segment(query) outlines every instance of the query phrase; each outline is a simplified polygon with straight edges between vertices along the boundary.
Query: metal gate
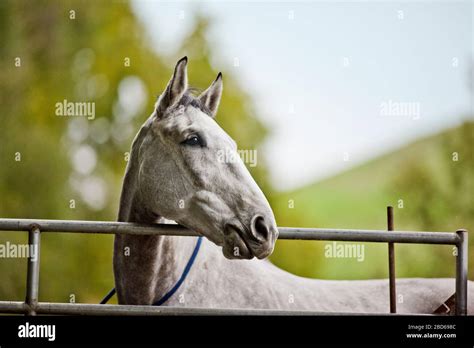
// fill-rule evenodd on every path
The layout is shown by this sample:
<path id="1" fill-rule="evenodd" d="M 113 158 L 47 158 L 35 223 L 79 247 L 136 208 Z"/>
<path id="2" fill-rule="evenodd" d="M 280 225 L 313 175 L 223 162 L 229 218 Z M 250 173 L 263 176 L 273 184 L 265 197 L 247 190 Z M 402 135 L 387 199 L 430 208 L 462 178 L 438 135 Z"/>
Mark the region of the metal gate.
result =
<path id="1" fill-rule="evenodd" d="M 212 309 L 197 308 L 118 305 L 82 304 L 38 302 L 40 264 L 40 242 L 42 233 L 62 232 L 71 233 L 122 234 L 145 234 L 187 236 L 197 236 L 196 233 L 178 225 L 164 224 L 157 224 L 149 225 L 117 222 L 57 220 L 9 219 L 0 219 L 0 231 L 8 231 L 29 232 L 29 245 L 36 245 L 38 254 L 35 260 L 29 258 L 27 269 L 27 283 L 26 298 L 24 302 L 14 301 L 0 301 L 0 313 L 11 313 L 31 315 L 40 314 L 85 315 L 337 315 L 353 313 L 326 313 L 307 311 Z M 456 265 L 455 302 L 457 315 L 467 315 L 467 295 L 468 235 L 466 230 L 458 230 L 454 232 L 424 232 L 373 230 L 359 230 L 279 227 L 279 239 L 302 240 L 316 240 L 358 242 L 392 243 L 433 244 L 453 245 L 457 247 Z"/>

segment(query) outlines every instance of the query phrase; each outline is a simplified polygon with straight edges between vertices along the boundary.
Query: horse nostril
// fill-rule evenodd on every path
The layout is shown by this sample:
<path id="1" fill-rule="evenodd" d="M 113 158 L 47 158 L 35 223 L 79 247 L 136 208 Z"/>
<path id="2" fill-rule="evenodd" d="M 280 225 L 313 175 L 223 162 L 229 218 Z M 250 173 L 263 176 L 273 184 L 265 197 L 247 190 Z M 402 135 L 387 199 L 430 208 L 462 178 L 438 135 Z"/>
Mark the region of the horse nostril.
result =
<path id="1" fill-rule="evenodd" d="M 252 220 L 251 228 L 254 235 L 254 236 L 263 241 L 265 241 L 269 239 L 269 229 L 263 217 L 259 215 L 256 215 Z"/>

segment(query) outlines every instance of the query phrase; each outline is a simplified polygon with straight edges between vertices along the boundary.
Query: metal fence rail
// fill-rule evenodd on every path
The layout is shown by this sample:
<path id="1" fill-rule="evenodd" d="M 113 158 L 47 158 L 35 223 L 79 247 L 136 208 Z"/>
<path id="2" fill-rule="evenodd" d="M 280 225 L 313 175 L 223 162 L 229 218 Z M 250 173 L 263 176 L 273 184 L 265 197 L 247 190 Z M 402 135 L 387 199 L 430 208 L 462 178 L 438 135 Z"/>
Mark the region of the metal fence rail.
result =
<path id="1" fill-rule="evenodd" d="M 163 307 L 116 305 L 73 304 L 61 303 L 48 303 L 38 302 L 40 254 L 40 245 L 41 233 L 56 232 L 80 233 L 117 234 L 145 234 L 187 236 L 197 236 L 198 234 L 178 225 L 166 224 L 159 224 L 149 225 L 119 222 L 55 220 L 17 219 L 0 219 L 0 231 L 29 232 L 29 245 L 36 245 L 38 250 L 36 260 L 29 259 L 27 271 L 27 292 L 25 302 L 0 301 L 0 313 L 15 313 L 31 315 L 40 314 L 125 315 L 260 315 L 309 315 L 336 314 L 305 311 L 243 310 Z M 436 244 L 453 245 L 457 247 L 456 268 L 456 315 L 467 315 L 467 284 L 468 238 L 466 230 L 459 230 L 455 232 L 425 232 L 403 231 L 369 230 L 326 229 L 308 228 L 293 228 L 279 227 L 279 239 L 302 240 L 315 240 L 386 243 Z"/>

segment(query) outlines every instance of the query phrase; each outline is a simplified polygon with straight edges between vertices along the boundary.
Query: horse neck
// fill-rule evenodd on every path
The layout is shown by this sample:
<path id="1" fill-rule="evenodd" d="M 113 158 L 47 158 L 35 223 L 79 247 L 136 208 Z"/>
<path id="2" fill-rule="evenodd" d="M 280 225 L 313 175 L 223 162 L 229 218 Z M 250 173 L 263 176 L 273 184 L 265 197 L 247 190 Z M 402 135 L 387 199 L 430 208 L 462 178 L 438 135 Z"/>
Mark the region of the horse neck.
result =
<path id="1" fill-rule="evenodd" d="M 116 234 L 114 245 L 114 269 L 117 292 L 120 303 L 139 304 L 151 304 L 165 294 L 176 282 L 185 266 L 186 260 L 191 254 L 194 243 L 194 238 L 150 235 L 120 235 Z M 137 178 L 138 170 L 138 163 L 132 147 L 131 161 L 127 167 L 122 189 L 118 218 L 120 222 L 149 223 L 160 222 L 160 217 L 147 211 L 140 198 Z"/>

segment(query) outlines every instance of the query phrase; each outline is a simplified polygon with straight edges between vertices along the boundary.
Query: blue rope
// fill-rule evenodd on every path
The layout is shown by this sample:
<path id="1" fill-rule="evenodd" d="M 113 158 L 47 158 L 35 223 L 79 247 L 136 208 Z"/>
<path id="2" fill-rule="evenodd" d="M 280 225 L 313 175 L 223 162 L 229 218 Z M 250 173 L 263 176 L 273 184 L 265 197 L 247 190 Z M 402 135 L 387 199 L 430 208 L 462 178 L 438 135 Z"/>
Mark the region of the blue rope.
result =
<path id="1" fill-rule="evenodd" d="M 166 302 L 169 298 L 173 296 L 185 280 L 189 272 L 190 271 L 199 251 L 200 247 L 202 243 L 202 235 L 198 239 L 198 240 L 191 256 L 182 274 L 177 283 L 173 286 L 171 290 L 166 293 L 162 298 L 157 301 L 153 303 L 153 306 L 159 306 Z M 110 298 L 116 293 L 116 289 L 114 287 L 105 297 L 99 304 L 103 304 L 107 303 Z"/>
<path id="2" fill-rule="evenodd" d="M 171 290 L 167 293 L 159 300 L 152 304 L 155 306 L 159 306 L 166 302 L 179 288 L 186 278 L 195 260 L 200 248 L 202 241 L 202 236 L 199 236 L 197 242 L 190 259 L 189 260 L 183 272 L 183 273 L 178 281 Z"/>
<path id="3" fill-rule="evenodd" d="M 101 304 L 106 304 L 110 299 L 110 298 L 114 296 L 116 292 L 116 289 L 114 288 L 111 290 L 110 290 L 108 294 L 104 297 L 100 303 Z"/>

